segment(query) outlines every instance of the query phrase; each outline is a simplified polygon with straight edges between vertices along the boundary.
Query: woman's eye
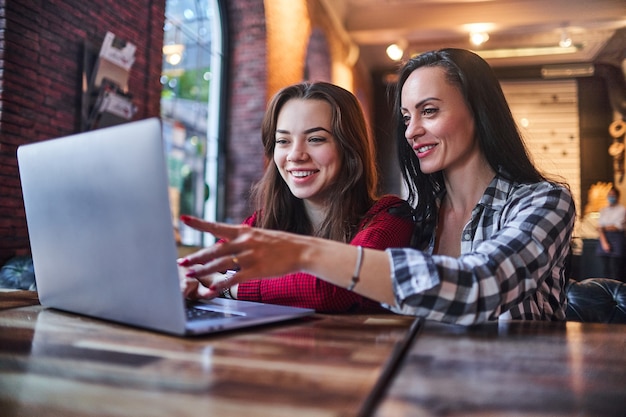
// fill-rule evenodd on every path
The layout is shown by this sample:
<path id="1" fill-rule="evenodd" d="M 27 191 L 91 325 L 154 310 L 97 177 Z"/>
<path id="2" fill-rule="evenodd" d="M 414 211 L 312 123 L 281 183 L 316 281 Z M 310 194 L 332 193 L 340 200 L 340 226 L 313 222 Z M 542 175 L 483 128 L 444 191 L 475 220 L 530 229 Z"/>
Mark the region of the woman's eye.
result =
<path id="1" fill-rule="evenodd" d="M 410 122 L 410 116 L 406 115 L 403 115 L 402 118 L 402 120 L 405 126 L 407 126 Z"/>
<path id="2" fill-rule="evenodd" d="M 326 140 L 326 138 L 322 137 L 311 137 L 307 140 L 310 142 L 316 143 L 325 142 Z"/>
<path id="3" fill-rule="evenodd" d="M 276 138 L 275 143 L 278 145 L 282 145 L 287 144 L 287 140 L 283 138 Z"/>
<path id="4" fill-rule="evenodd" d="M 438 110 L 437 108 L 425 108 L 422 110 L 422 114 L 426 116 L 435 114 Z"/>

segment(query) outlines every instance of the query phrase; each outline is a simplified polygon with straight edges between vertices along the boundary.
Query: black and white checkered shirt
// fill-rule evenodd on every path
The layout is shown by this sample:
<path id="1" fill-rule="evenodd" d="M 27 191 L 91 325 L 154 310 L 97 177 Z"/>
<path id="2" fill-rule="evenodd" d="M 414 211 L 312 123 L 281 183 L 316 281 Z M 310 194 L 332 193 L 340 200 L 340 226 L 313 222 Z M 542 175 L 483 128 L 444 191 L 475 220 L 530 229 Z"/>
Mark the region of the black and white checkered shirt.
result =
<path id="1" fill-rule="evenodd" d="M 567 301 L 565 291 L 565 262 L 568 254 L 575 217 L 575 207 L 569 189 L 547 182 L 531 184 L 517 184 L 497 175 L 489 185 L 462 233 L 461 254 L 458 258 L 433 254 L 434 235 L 426 252 L 410 249 L 387 249 L 392 265 L 392 279 L 397 305 L 387 307 L 398 313 L 415 315 L 438 321 L 468 325 L 497 319 L 564 320 Z"/>

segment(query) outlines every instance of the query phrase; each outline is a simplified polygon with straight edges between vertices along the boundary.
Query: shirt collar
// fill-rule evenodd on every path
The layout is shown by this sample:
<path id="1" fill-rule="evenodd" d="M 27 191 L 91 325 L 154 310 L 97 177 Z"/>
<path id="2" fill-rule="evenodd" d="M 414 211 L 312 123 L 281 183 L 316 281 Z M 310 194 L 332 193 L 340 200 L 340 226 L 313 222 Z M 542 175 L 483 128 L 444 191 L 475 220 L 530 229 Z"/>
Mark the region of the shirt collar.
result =
<path id="1" fill-rule="evenodd" d="M 507 201 L 509 195 L 515 187 L 517 183 L 509 179 L 503 175 L 503 169 L 498 172 L 487 187 L 483 195 L 478 204 L 485 207 L 490 207 L 497 210 L 503 208 Z"/>

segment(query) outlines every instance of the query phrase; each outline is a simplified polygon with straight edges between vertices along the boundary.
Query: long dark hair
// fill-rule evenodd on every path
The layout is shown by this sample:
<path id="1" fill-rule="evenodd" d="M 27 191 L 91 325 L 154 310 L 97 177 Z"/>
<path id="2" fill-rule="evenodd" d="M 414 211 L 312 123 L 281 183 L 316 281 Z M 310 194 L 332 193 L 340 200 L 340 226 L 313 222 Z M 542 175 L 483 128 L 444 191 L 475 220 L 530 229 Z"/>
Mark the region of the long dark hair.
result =
<path id="1" fill-rule="evenodd" d="M 416 207 L 416 215 L 418 219 L 424 219 L 435 210 L 435 198 L 445 188 L 442 171 L 426 175 L 421 171 L 418 159 L 405 137 L 406 128 L 400 110 L 402 89 L 407 79 L 412 72 L 421 67 L 441 67 L 445 72 L 447 81 L 460 91 L 475 121 L 475 134 L 481 150 L 492 169 L 511 180 L 522 183 L 534 183 L 547 179 L 534 166 L 507 103 L 499 82 L 490 66 L 480 57 L 471 51 L 460 49 L 448 48 L 427 52 L 411 59 L 400 69 L 396 92 L 395 114 L 396 118 L 396 131 L 400 168 L 407 187 L 409 203 Z"/>
<path id="2" fill-rule="evenodd" d="M 348 243 L 354 235 L 361 219 L 377 198 L 377 174 L 374 145 L 369 133 L 362 109 L 356 97 L 348 91 L 338 86 L 324 82 L 294 84 L 279 91 L 269 102 L 262 124 L 262 138 L 267 164 L 263 177 L 252 190 L 257 212 L 257 226 L 264 228 L 317 236 Z M 326 217 L 318 230 L 314 230 L 310 220 L 306 214 L 303 201 L 294 196 L 280 175 L 273 159 L 277 118 L 285 103 L 292 99 L 321 100 L 328 102 L 332 110 L 331 123 L 332 134 L 338 145 L 341 161 L 341 166 L 337 181 L 333 184 Z"/>

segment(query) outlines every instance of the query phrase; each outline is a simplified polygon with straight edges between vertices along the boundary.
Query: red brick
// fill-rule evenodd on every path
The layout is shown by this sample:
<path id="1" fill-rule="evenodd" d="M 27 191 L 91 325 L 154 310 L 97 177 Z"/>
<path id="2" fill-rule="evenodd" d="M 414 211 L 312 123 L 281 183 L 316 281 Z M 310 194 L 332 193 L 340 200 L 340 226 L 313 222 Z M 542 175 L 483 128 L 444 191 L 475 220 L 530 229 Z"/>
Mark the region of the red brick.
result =
<path id="1" fill-rule="evenodd" d="M 82 0 L 2 0 L 0 10 L 0 53 L 0 76 L 2 84 L 0 88 L 0 211 L 0 265 L 14 255 L 28 253 L 29 248 L 15 153 L 18 145 L 78 132 L 80 124 L 81 82 L 84 44 L 94 45 L 97 53 L 107 30 L 137 45 L 137 59 L 131 71 L 134 101 L 138 107 L 137 119 L 160 115 L 160 87 L 158 83 L 161 67 L 161 48 L 165 1 L 139 0 L 122 1 L 98 0 L 86 2 Z"/>

